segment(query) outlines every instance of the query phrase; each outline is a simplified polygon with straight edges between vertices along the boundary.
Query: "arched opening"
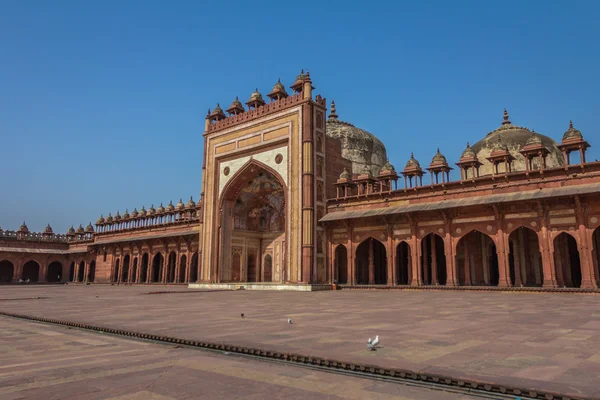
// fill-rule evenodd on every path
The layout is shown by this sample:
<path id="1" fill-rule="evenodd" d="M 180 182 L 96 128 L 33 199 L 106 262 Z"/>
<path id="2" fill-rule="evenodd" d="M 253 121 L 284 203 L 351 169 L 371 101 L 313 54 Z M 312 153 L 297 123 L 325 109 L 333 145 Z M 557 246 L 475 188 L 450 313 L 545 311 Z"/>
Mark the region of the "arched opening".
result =
<path id="1" fill-rule="evenodd" d="M 125 283 L 129 282 L 130 264 L 130 255 L 128 254 L 123 258 L 123 262 L 120 282 L 124 282 Z"/>
<path id="2" fill-rule="evenodd" d="M 580 288 L 582 279 L 580 260 L 577 243 L 574 237 L 567 233 L 563 232 L 554 239 L 554 257 L 558 286 Z"/>
<path id="3" fill-rule="evenodd" d="M 253 251 L 248 253 L 247 260 L 247 281 L 250 282 L 258 282 L 259 280 L 259 276 L 257 268 L 257 257 L 256 252 Z"/>
<path id="4" fill-rule="evenodd" d="M 88 269 L 88 282 L 92 282 L 92 284 L 95 280 L 95 269 L 96 265 L 95 260 L 91 262 Z"/>
<path id="5" fill-rule="evenodd" d="M 69 277 L 68 281 L 70 282 L 74 282 L 75 276 L 75 262 L 73 262 L 70 264 L 69 271 Z"/>
<path id="6" fill-rule="evenodd" d="M 236 251 L 233 255 L 231 265 L 231 278 L 232 282 L 242 282 L 241 271 L 242 264 L 241 259 L 241 249 L 240 251 Z"/>
<path id="7" fill-rule="evenodd" d="M 276 251 L 284 248 L 286 241 L 286 190 L 282 179 L 275 171 L 253 159 L 232 177 L 224 189 L 221 199 L 221 228 L 219 238 L 219 247 L 217 279 L 226 282 L 272 282 L 274 276 L 283 276 L 278 268 L 285 263 L 285 251 Z M 267 269 L 267 252 L 271 261 Z"/>
<path id="8" fill-rule="evenodd" d="M 190 282 L 196 282 L 198 279 L 198 254 L 199 253 L 195 252 L 192 257 L 191 263 L 190 266 Z"/>
<path id="9" fill-rule="evenodd" d="M 186 282 L 187 270 L 187 256 L 183 254 L 180 258 L 179 279 L 177 280 L 181 283 L 188 283 Z"/>
<path id="10" fill-rule="evenodd" d="M 8 283 L 12 282 L 14 274 L 14 267 L 13 263 L 7 260 L 2 260 L 4 261 L 0 261 L 0 283 Z"/>
<path id="11" fill-rule="evenodd" d="M 157 253 L 154 257 L 152 265 L 152 282 L 161 282 L 163 266 L 164 262 L 164 258 L 161 253 Z"/>
<path id="12" fill-rule="evenodd" d="M 600 226 L 594 230 L 592 237 L 593 253 L 593 258 L 595 274 L 598 279 L 596 284 L 600 284 L 600 272 L 599 274 L 600 266 Z"/>
<path id="13" fill-rule="evenodd" d="M 348 284 L 348 275 L 347 250 L 345 246 L 340 244 L 336 247 L 335 252 L 335 275 L 334 279 L 341 284 Z"/>
<path id="14" fill-rule="evenodd" d="M 47 274 L 47 282 L 60 282 L 62 278 L 62 265 L 61 263 L 57 261 L 53 261 L 48 265 Z"/>
<path id="15" fill-rule="evenodd" d="M 39 276 L 39 271 L 40 267 L 38 263 L 35 261 L 31 260 L 24 264 L 22 272 L 22 279 L 25 281 L 34 282 L 38 282 Z"/>
<path id="16" fill-rule="evenodd" d="M 77 281 L 79 282 L 83 282 L 84 281 L 85 263 L 84 261 L 81 261 L 79 265 Z"/>
<path id="17" fill-rule="evenodd" d="M 397 284 L 402 285 L 409 285 L 411 281 L 412 277 L 410 246 L 405 242 L 400 242 L 396 247 L 396 270 Z"/>
<path id="18" fill-rule="evenodd" d="M 496 247 L 492 239 L 488 236 L 478 231 L 474 230 L 461 238 L 458 243 L 456 251 L 456 266 L 458 274 L 459 285 L 466 286 L 497 286 L 499 282 L 499 274 Z"/>
<path id="19" fill-rule="evenodd" d="M 176 259 L 177 256 L 175 252 L 171 252 L 169 255 L 168 261 L 167 280 L 168 283 L 172 283 L 175 281 Z"/>
<path id="20" fill-rule="evenodd" d="M 446 263 L 443 239 L 438 234 L 430 233 L 421 240 L 421 264 L 423 284 L 426 285 L 446 285 Z"/>
<path id="21" fill-rule="evenodd" d="M 132 283 L 137 283 L 138 269 L 138 257 L 134 257 L 133 261 L 131 278 L 130 281 Z"/>
<path id="22" fill-rule="evenodd" d="M 509 234 L 509 271 L 512 284 L 516 287 L 527 286 L 542 286 L 544 281 L 541 254 L 539 250 L 539 246 L 538 235 L 531 229 L 524 227 L 520 227 Z"/>
<path id="23" fill-rule="evenodd" d="M 269 253 L 264 257 L 263 266 L 263 281 L 266 282 L 272 282 L 272 257 Z"/>
<path id="24" fill-rule="evenodd" d="M 117 258 L 115 264 L 113 276 L 112 282 L 119 282 L 120 260 L 121 259 Z"/>
<path id="25" fill-rule="evenodd" d="M 355 273 L 357 284 L 387 284 L 387 259 L 385 246 L 379 241 L 372 238 L 368 238 L 357 247 L 356 256 L 356 273 Z"/>
<path id="26" fill-rule="evenodd" d="M 142 257 L 142 260 L 140 274 L 139 282 L 142 283 L 146 283 L 148 278 L 148 260 L 149 258 L 148 253 L 144 253 Z"/>

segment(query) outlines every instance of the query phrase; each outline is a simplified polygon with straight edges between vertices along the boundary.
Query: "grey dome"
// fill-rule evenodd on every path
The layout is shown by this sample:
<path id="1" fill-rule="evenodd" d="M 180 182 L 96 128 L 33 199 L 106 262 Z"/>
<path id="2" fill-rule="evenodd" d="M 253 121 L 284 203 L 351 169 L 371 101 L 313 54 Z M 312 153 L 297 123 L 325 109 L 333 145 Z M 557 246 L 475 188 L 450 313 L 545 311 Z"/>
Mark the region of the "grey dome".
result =
<path id="1" fill-rule="evenodd" d="M 326 132 L 327 136 L 341 141 L 342 153 L 342 157 L 352 162 L 352 173 L 356 174 L 360 174 L 364 172 L 365 167 L 368 167 L 373 176 L 378 176 L 382 168 L 386 164 L 387 158 L 387 153 L 385 147 L 381 141 L 372 134 L 349 123 L 337 119 L 335 107 L 335 103 L 332 102 L 331 113 L 326 124 Z"/>
<path id="2" fill-rule="evenodd" d="M 476 143 L 471 148 L 476 153 L 479 160 L 483 165 L 480 168 L 480 175 L 487 175 L 493 173 L 493 166 L 487 158 L 498 144 L 498 136 L 501 136 L 501 140 L 506 146 L 509 152 L 515 159 L 512 163 L 512 171 L 526 171 L 525 158 L 520 152 L 532 135 L 533 131 L 527 128 L 513 125 L 508 118 L 508 114 L 505 109 L 504 120 L 499 128 L 487 134 L 483 139 Z M 563 165 L 563 158 L 556 142 L 551 138 L 536 132 L 536 137 L 540 138 L 543 145 L 549 152 L 546 161 L 547 168 L 555 168 Z M 538 160 L 534 160 L 534 165 L 537 161 Z"/>

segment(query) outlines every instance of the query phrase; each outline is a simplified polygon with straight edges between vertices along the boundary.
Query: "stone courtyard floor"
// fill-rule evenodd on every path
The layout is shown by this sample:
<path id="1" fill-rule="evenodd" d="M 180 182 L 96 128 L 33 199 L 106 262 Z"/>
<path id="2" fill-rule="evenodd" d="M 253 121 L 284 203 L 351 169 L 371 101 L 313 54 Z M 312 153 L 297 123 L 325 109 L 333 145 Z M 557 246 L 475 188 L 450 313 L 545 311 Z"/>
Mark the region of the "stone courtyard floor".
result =
<path id="1" fill-rule="evenodd" d="M 591 397 L 600 399 L 600 295 L 545 293 L 464 292 L 458 291 L 368 291 L 350 290 L 317 292 L 195 291 L 181 287 L 143 286 L 64 285 L 60 286 L 0 286 L 0 311 L 79 322 L 198 340 L 218 342 L 416 371 Z M 419 399 L 458 398 L 454 394 L 366 380 L 186 349 L 182 349 L 0 317 L 0 399 L 36 398 L 50 388 L 55 397 L 47 396 L 39 398 L 61 398 L 62 389 L 74 398 L 103 398 L 128 399 L 140 391 L 139 399 L 200 398 L 395 398 Z M 381 348 L 375 352 L 366 351 L 366 339 L 376 335 L 381 337 Z M 89 395 L 79 397 L 77 389 L 88 385 L 94 388 Z M 173 393 L 168 388 L 188 387 Z M 148 294 L 157 291 L 170 291 L 163 294 Z"/>

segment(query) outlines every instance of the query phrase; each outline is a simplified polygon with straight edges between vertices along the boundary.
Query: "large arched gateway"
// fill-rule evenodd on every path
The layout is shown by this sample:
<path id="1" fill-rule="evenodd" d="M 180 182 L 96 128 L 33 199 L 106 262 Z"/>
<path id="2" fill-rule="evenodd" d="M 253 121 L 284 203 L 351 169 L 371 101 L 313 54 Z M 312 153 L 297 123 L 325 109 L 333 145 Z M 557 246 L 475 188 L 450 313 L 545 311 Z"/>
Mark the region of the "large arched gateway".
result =
<path id="1" fill-rule="evenodd" d="M 282 267 L 285 263 L 286 223 L 286 192 L 284 183 L 280 176 L 268 167 L 252 160 L 236 174 L 224 189 L 220 204 L 220 221 L 218 266 L 217 271 L 219 282 L 283 282 Z"/>

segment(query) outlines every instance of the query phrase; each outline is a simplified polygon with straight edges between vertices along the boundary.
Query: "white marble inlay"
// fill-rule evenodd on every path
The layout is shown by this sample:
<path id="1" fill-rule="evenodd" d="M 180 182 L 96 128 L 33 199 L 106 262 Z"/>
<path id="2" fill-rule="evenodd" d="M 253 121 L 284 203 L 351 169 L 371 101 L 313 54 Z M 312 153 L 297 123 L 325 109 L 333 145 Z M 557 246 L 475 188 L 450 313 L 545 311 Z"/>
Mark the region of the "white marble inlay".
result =
<path id="1" fill-rule="evenodd" d="M 246 156 L 220 163 L 219 196 L 220 197 L 225 186 L 230 179 L 251 159 L 258 161 L 270 167 L 282 176 L 282 178 L 286 185 L 288 185 L 288 149 L 286 145 L 281 147 L 258 153 L 251 156 Z M 282 162 L 278 164 L 275 161 L 277 154 L 281 154 L 283 158 Z M 229 167 L 230 171 L 226 177 L 223 172 L 225 167 Z"/>

